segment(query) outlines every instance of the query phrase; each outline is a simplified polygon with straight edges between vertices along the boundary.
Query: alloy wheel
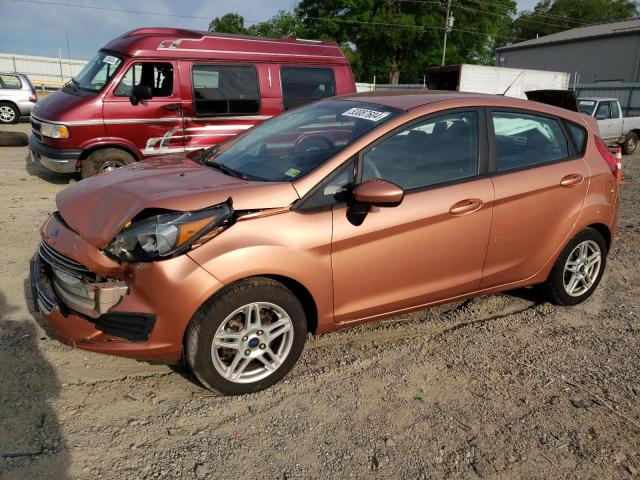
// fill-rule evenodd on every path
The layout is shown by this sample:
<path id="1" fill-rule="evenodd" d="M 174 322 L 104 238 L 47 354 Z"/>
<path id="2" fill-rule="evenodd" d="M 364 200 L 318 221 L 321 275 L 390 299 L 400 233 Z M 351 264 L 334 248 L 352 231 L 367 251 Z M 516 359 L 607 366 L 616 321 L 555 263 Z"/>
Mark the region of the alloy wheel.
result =
<path id="1" fill-rule="evenodd" d="M 584 294 L 590 290 L 596 281 L 600 272 L 602 261 L 602 253 L 599 245 L 594 240 L 585 240 L 577 245 L 572 251 L 568 257 L 565 265 L 563 277 L 563 283 L 566 293 L 573 297 L 578 297 Z"/>
<path id="2" fill-rule="evenodd" d="M 2 105 L 4 106 L 0 106 L 0 121 L 4 123 L 12 123 L 15 119 L 15 111 L 10 107 L 6 105 Z"/>
<path id="3" fill-rule="evenodd" d="M 292 346 L 294 333 L 292 321 L 288 314 L 279 306 L 271 303 L 263 302 L 255 302 L 243 306 L 237 309 L 225 318 L 218 328 L 214 336 L 211 350 L 211 354 L 214 366 L 218 373 L 227 380 L 236 383 L 250 383 L 259 381 L 267 377 L 277 370 L 288 356 Z"/>

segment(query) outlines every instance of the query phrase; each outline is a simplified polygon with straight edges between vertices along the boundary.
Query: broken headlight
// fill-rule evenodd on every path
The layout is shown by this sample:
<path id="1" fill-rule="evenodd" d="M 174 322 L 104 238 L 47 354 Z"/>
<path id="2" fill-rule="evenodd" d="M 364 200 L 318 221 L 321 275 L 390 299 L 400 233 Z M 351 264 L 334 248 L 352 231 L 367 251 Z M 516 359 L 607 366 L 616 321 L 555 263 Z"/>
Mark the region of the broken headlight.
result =
<path id="1" fill-rule="evenodd" d="M 114 259 L 121 261 L 151 261 L 171 257 L 184 252 L 197 243 L 203 243 L 214 235 L 232 216 L 233 210 L 229 203 L 225 203 L 206 209 L 189 212 L 164 213 L 127 224 L 121 233 L 105 248 L 105 252 Z"/>

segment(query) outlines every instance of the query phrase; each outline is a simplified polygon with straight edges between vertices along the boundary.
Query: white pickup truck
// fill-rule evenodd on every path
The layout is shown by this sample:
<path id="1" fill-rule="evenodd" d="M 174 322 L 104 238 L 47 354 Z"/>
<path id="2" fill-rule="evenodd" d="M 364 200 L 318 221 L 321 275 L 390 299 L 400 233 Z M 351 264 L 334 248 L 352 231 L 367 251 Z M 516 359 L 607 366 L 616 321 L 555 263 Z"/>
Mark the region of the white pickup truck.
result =
<path id="1" fill-rule="evenodd" d="M 599 125 L 601 137 L 606 144 L 610 145 L 621 146 L 623 154 L 628 155 L 633 153 L 637 146 L 640 135 L 640 117 L 623 117 L 619 102 L 616 98 L 585 98 L 578 98 L 578 107 L 580 112 L 595 117 Z"/>

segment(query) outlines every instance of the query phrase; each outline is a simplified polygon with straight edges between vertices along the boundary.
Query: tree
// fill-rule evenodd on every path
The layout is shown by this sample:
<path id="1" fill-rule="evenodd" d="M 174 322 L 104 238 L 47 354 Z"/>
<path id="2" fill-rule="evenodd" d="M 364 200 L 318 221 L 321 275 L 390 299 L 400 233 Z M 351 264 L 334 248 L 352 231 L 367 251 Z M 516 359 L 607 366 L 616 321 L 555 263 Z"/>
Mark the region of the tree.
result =
<path id="1" fill-rule="evenodd" d="M 420 83 L 427 68 L 440 64 L 447 3 L 388 0 L 301 0 L 296 9 L 310 35 L 315 38 L 328 38 L 353 47 L 360 61 L 355 78 L 370 80 L 374 76 L 387 76 L 389 83 L 396 84 L 401 81 Z M 481 6 L 467 2 L 463 4 L 458 1 L 453 4 L 452 12 L 456 19 L 454 30 L 450 33 L 447 51 L 447 63 L 457 63 L 468 61 L 486 63 L 493 59 L 493 45 L 506 24 L 511 22 L 510 15 L 515 13 L 515 2 L 511 0 L 493 0 L 491 6 Z"/>
<path id="2" fill-rule="evenodd" d="M 293 12 L 281 10 L 269 20 L 252 25 L 248 29 L 248 33 L 252 35 L 273 38 L 298 38 L 306 36 L 304 26 L 300 18 Z"/>
<path id="3" fill-rule="evenodd" d="M 228 13 L 220 17 L 216 17 L 210 22 L 209 31 L 215 32 L 235 34 L 246 34 L 247 31 L 244 25 L 244 18 L 240 15 L 236 13 Z"/>
<path id="4" fill-rule="evenodd" d="M 601 23 L 606 21 L 626 19 L 638 15 L 637 3 L 630 0 L 540 0 L 531 12 L 524 12 L 515 20 L 513 28 L 515 36 L 524 39 L 528 39 L 551 34 L 564 30 L 580 27 L 592 23 Z"/>

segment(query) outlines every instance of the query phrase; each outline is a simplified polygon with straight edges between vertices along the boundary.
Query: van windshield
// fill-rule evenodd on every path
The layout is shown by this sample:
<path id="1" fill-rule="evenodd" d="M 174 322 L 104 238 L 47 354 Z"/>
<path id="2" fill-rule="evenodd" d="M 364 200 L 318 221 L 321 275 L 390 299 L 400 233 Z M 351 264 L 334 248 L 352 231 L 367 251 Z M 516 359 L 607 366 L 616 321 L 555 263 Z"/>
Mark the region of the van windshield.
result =
<path id="1" fill-rule="evenodd" d="M 400 110 L 380 105 L 354 101 L 328 100 L 314 103 L 285 113 L 253 128 L 242 135 L 214 150 L 209 158 L 203 157 L 205 163 L 228 174 L 251 180 L 276 182 L 293 181 L 304 176 L 327 161 L 338 152 L 370 131 L 398 115 Z"/>
<path id="2" fill-rule="evenodd" d="M 111 79 L 115 74 L 122 63 L 122 59 L 115 55 L 107 52 L 99 51 L 83 68 L 65 87 L 66 93 L 79 93 L 83 92 L 96 93 L 100 91 Z"/>

